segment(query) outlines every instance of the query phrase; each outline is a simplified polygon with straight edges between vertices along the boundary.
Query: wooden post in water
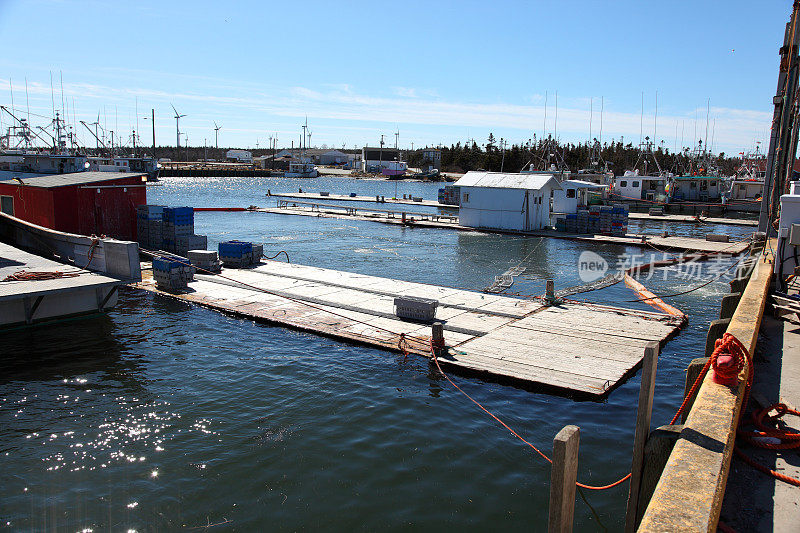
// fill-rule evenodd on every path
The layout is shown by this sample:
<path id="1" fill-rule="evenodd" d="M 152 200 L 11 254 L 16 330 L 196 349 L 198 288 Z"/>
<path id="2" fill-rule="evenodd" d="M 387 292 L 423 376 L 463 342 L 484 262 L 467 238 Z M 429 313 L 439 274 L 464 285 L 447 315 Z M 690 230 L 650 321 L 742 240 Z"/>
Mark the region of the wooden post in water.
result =
<path id="1" fill-rule="evenodd" d="M 554 281 L 549 279 L 546 282 L 546 301 L 551 304 L 555 299 Z"/>
<path id="2" fill-rule="evenodd" d="M 553 443 L 553 459 L 551 473 L 548 532 L 553 533 L 571 533 L 573 526 L 573 522 L 577 475 L 578 454 L 580 430 L 577 426 L 567 425 L 555 437 Z"/>
<path id="3" fill-rule="evenodd" d="M 637 512 L 639 504 L 640 489 L 645 445 L 650 431 L 652 409 L 657 362 L 659 351 L 659 343 L 651 342 L 646 346 L 643 360 L 641 381 L 637 414 L 629 491 L 626 514 L 625 533 L 636 531 Z"/>
<path id="4" fill-rule="evenodd" d="M 443 332 L 443 322 L 437 321 L 432 324 L 431 345 L 436 357 L 442 356 L 444 352 L 445 342 Z"/>

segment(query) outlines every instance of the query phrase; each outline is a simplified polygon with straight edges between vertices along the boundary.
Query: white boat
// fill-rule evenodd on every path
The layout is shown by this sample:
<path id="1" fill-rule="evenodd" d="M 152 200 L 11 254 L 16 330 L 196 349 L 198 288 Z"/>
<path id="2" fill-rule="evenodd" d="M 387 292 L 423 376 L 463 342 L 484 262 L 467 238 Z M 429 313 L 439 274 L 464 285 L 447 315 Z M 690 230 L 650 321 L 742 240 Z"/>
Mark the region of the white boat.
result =
<path id="1" fill-rule="evenodd" d="M 283 176 L 290 178 L 315 178 L 319 175 L 315 165 L 309 161 L 293 161 L 289 163 L 288 169 Z"/>

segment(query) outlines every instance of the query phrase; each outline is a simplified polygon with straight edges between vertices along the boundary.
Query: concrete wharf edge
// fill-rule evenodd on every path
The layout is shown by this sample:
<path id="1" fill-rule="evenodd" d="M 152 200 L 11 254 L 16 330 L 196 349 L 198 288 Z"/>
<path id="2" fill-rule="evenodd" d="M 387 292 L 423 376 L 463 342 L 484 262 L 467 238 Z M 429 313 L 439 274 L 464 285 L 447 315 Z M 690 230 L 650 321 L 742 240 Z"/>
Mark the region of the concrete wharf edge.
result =
<path id="1" fill-rule="evenodd" d="M 602 235 L 572 234 L 548 230 L 532 231 L 527 232 L 521 231 L 468 227 L 452 222 L 418 219 L 404 223 L 401 218 L 388 217 L 383 213 L 373 213 L 365 212 L 361 215 L 348 214 L 340 211 L 324 210 L 317 211 L 309 209 L 289 207 L 285 208 L 259 208 L 251 211 L 274 214 L 366 221 L 409 227 L 448 229 L 459 231 L 483 233 L 493 233 L 537 237 L 545 237 L 579 241 L 640 247 L 658 250 L 691 251 L 714 253 L 722 253 L 734 255 L 741 253 L 748 249 L 750 242 L 734 242 L 730 243 L 714 242 L 695 238 L 648 236 L 646 242 L 642 242 L 640 235 L 622 237 Z M 435 219 L 437 214 L 425 215 Z"/>
<path id="2" fill-rule="evenodd" d="M 642 519 L 639 531 L 716 531 L 727 481 L 745 389 L 745 378 L 740 374 L 740 384 L 734 388 L 714 383 L 710 371 L 704 379 L 687 419 L 665 467 Z M 728 327 L 727 331 L 741 341 L 750 353 L 754 353 L 772 276 L 774 259 L 768 247 L 760 257 Z"/>
<path id="3" fill-rule="evenodd" d="M 663 343 L 680 329 L 685 319 L 657 313 L 624 309 L 592 304 L 571 303 L 549 307 L 533 301 L 363 275 L 267 260 L 256 269 L 224 270 L 222 274 L 259 287 L 270 288 L 276 293 L 266 293 L 231 284 L 227 279 L 204 275 L 189 284 L 188 290 L 175 293 L 163 292 L 146 276 L 135 287 L 256 321 L 275 324 L 334 338 L 399 352 L 400 333 L 407 335 L 407 352 L 429 357 L 431 325 L 404 321 L 391 314 L 393 296 L 439 297 L 440 307 L 437 316 L 444 321 L 445 340 L 450 349 L 439 358 L 442 364 L 469 374 L 592 398 L 602 398 L 640 367 L 646 343 L 654 341 Z M 293 294 L 302 301 L 286 299 Z"/>

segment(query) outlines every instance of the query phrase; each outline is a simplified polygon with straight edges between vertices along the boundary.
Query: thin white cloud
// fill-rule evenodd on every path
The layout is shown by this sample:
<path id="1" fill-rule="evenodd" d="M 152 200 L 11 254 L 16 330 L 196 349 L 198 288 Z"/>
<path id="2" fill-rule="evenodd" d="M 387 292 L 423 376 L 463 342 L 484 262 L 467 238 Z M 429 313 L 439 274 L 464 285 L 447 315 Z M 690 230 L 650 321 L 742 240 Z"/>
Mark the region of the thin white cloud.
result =
<path id="1" fill-rule="evenodd" d="M 76 107 L 93 120 L 99 108 L 114 109 L 127 124 L 134 102 L 138 98 L 140 114 L 151 107 L 165 107 L 171 116 L 170 102 L 188 116 L 181 121 L 181 129 L 205 131 L 204 122 L 224 117 L 230 142 L 240 142 L 242 136 L 257 132 L 262 123 L 267 130 L 281 129 L 286 138 L 297 136 L 288 127 L 306 117 L 327 123 L 326 132 L 316 127 L 314 139 L 320 143 L 351 143 L 347 131 L 360 143 L 368 136 L 363 132 L 376 132 L 400 124 L 416 132 L 426 131 L 425 138 L 413 140 L 423 143 L 449 143 L 463 140 L 460 131 L 471 130 L 482 138 L 490 132 L 518 142 L 536 135 L 557 133 L 561 140 L 581 142 L 589 138 L 589 97 L 560 98 L 557 121 L 553 101 L 549 94 L 547 112 L 542 94 L 533 94 L 525 98 L 525 103 L 491 103 L 447 100 L 424 89 L 392 87 L 389 96 L 363 94 L 348 84 L 328 84 L 317 87 L 266 87 L 243 84 L 228 85 L 223 91 L 213 83 L 191 83 L 195 91 L 172 92 L 154 87 L 125 84 L 119 86 L 64 82 L 64 94 L 68 106 L 72 107 L 71 99 L 77 99 Z M 714 147 L 729 152 L 737 152 L 748 147 L 769 128 L 771 114 L 767 111 L 714 107 L 709 111 Z M 705 137 L 705 108 L 658 116 L 658 141 L 664 140 L 665 147 L 672 149 L 678 142 L 676 130 L 682 131 L 685 146 L 694 144 L 696 115 L 698 137 Z M 606 98 L 603 119 L 603 140 L 624 137 L 626 141 L 639 142 L 641 116 L 639 111 L 619 111 Z M 49 83 L 27 82 L 32 109 L 49 115 L 52 107 L 50 87 Z M 595 97 L 591 136 L 599 138 L 600 116 L 598 101 Z M 24 96 L 18 79 L 15 83 L 15 106 L 21 110 Z M 652 115 L 644 120 L 644 135 L 653 136 Z M 54 89 L 54 99 L 59 102 L 61 89 L 59 83 Z M 8 79 L 0 79 L 0 86 L 8 86 Z M 158 126 L 167 122 L 161 119 Z"/>

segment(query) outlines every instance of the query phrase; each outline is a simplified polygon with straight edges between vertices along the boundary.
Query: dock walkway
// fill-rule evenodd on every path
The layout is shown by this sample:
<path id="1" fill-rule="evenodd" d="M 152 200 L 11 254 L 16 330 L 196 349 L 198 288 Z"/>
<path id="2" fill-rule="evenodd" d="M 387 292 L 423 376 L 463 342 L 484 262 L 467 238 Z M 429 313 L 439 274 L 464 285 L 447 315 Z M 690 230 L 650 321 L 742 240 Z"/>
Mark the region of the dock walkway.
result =
<path id="1" fill-rule="evenodd" d="M 0 327 L 34 323 L 43 320 L 101 311 L 116 305 L 116 287 L 128 283 L 122 280 L 61 263 L 29 253 L 4 243 L 0 243 Z M 59 271 L 69 277 L 32 281 L 4 281 L 7 277 L 20 271 L 35 272 L 52 272 Z"/>
<path id="2" fill-rule="evenodd" d="M 649 213 L 629 212 L 629 219 L 636 220 L 640 220 L 684 223 L 697 224 L 714 224 L 744 226 L 757 227 L 759 222 L 757 220 L 716 217 L 703 217 L 700 223 L 694 216 L 688 215 L 671 214 L 657 215 L 650 215 Z"/>
<path id="3" fill-rule="evenodd" d="M 177 294 L 161 292 L 147 276 L 136 287 L 236 315 L 396 351 L 403 351 L 429 357 L 431 325 L 402 320 L 394 315 L 394 297 L 409 296 L 436 299 L 439 303 L 437 319 L 443 322 L 448 353 L 439 360 L 452 368 L 594 397 L 602 397 L 636 369 L 642 359 L 645 345 L 652 341 L 663 342 L 678 330 L 684 319 L 656 313 L 635 311 L 588 304 L 570 303 L 549 307 L 539 302 L 307 266 L 269 261 L 255 268 L 243 270 L 223 269 L 224 277 L 198 274 L 187 290 Z"/>
<path id="4" fill-rule="evenodd" d="M 420 201 L 415 201 L 412 199 L 384 198 L 381 202 L 377 202 L 375 196 L 354 196 L 334 194 L 324 195 L 317 192 L 304 192 L 302 193 L 271 193 L 267 195 L 268 197 L 310 200 L 339 201 L 357 202 L 385 203 L 444 208 L 458 210 L 458 206 L 441 204 L 437 201 L 424 200 Z"/>
<path id="5" fill-rule="evenodd" d="M 281 206 L 273 208 L 259 208 L 254 211 L 274 214 L 367 221 L 393 225 L 446 229 L 461 231 L 481 232 L 556 238 L 589 242 L 640 247 L 659 250 L 670 250 L 712 253 L 740 254 L 749 248 L 749 242 L 739 242 L 729 243 L 708 241 L 704 239 L 674 236 L 666 237 L 648 235 L 643 242 L 642 235 L 611 236 L 607 235 L 575 234 L 546 230 L 524 232 L 509 230 L 499 230 L 469 227 L 458 224 L 455 217 L 444 215 L 415 213 L 413 218 L 401 219 L 401 212 L 363 210 L 315 203 L 300 205 L 292 205 L 288 200 L 281 200 Z"/>
<path id="6" fill-rule="evenodd" d="M 800 491 L 795 487 L 756 470 L 734 455 L 726 488 L 720 519 L 736 531 L 795 531 L 800 510 Z M 758 363 L 751 392 L 750 410 L 757 410 L 777 402 L 783 403 L 793 409 L 800 409 L 800 337 L 796 322 L 789 322 L 765 316 L 762 322 L 756 356 Z M 790 477 L 800 478 L 800 465 L 796 449 L 770 450 L 740 444 L 745 454 L 759 463 Z M 783 419 L 790 427 L 798 428 L 797 418 L 789 415 Z"/>

